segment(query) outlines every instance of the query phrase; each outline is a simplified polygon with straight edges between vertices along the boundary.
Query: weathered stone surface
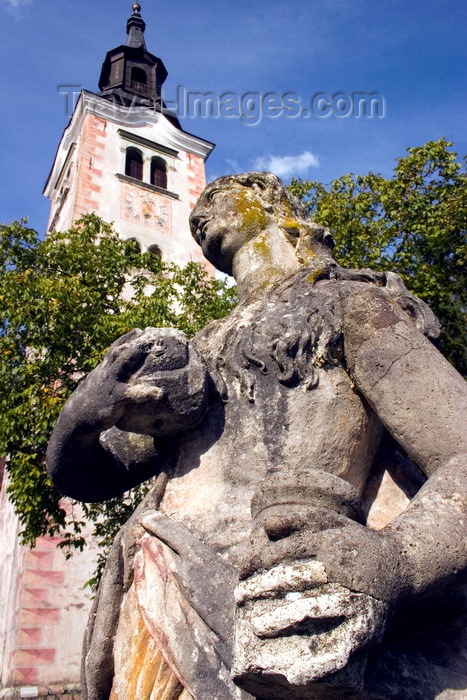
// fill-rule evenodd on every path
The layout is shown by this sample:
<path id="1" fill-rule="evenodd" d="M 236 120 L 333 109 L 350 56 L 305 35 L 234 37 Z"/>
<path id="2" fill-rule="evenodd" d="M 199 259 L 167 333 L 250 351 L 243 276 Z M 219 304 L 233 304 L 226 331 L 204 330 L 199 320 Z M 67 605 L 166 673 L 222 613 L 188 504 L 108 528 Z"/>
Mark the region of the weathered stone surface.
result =
<path id="1" fill-rule="evenodd" d="M 362 653 L 348 666 L 349 658 L 363 647 L 369 638 L 375 639 L 375 632 L 383 628 L 388 609 L 384 603 L 366 595 L 354 593 L 336 584 L 321 585 L 310 582 L 307 590 L 295 591 L 293 585 L 283 597 L 261 599 L 258 595 L 256 600 L 239 605 L 236 620 L 236 634 L 234 650 L 235 663 L 233 669 L 234 677 L 252 693 L 258 692 L 258 679 L 263 690 L 269 686 L 269 694 L 274 695 L 275 678 L 278 674 L 287 680 L 289 697 L 316 697 L 315 681 L 332 674 L 336 682 L 336 672 L 347 666 L 347 674 L 338 678 L 342 690 L 363 690 L 366 657 Z M 332 687 L 333 683 L 327 678 L 325 687 Z"/>
<path id="2" fill-rule="evenodd" d="M 429 700 L 466 697 L 465 591 L 461 588 L 467 569 L 467 477 L 466 384 L 429 341 L 438 331 L 438 323 L 426 305 L 408 292 L 396 274 L 343 269 L 333 261 L 329 232 L 311 221 L 274 176 L 260 172 L 218 179 L 206 188 L 192 214 L 192 231 L 209 260 L 237 278 L 240 303 L 228 317 L 210 324 L 189 343 L 177 332 L 162 330 L 135 331 L 120 339 L 66 405 L 49 446 L 49 468 L 58 485 L 77 498 L 105 499 L 158 472 L 159 497 L 149 496 L 125 528 L 111 558 L 88 635 L 84 680 L 88 700 L 107 700 L 109 682 L 120 700 L 134 700 L 128 684 L 151 689 L 150 700 L 165 697 L 162 687 L 155 691 L 155 659 L 161 655 L 194 700 L 239 698 L 341 700 Z M 144 655 L 139 667 L 132 658 Z M 137 633 L 122 632 L 134 625 Z"/>
<path id="3" fill-rule="evenodd" d="M 58 685 L 45 686 L 41 685 L 37 686 L 5 687 L 0 689 L 0 700 L 21 700 L 26 697 L 33 698 L 40 700 L 82 700 L 82 698 L 79 686 L 71 685 Z"/>
<path id="4" fill-rule="evenodd" d="M 157 644 L 149 632 L 142 618 L 133 587 L 132 587 L 125 598 L 120 617 L 114 644 L 115 663 L 119 670 L 119 674 L 115 676 L 109 700 L 118 700 L 133 698 L 140 700 L 151 700 L 151 698 L 164 698 L 164 700 L 178 700 L 183 697 L 189 700 L 192 696 L 186 693 L 182 684 L 164 658 Z"/>
<path id="5" fill-rule="evenodd" d="M 129 363 L 119 370 L 124 375 L 119 377 L 120 381 L 127 381 L 127 387 L 124 395 L 125 411 L 115 426 L 121 430 L 156 437 L 164 437 L 185 430 L 200 420 L 206 408 L 206 371 L 202 359 L 188 344 L 185 336 L 182 332 L 171 329 L 146 328 L 141 334 L 129 341 L 126 350 Z M 121 360 L 121 349 L 118 345 L 118 356 Z"/>
<path id="6" fill-rule="evenodd" d="M 133 577 L 134 560 L 137 549 L 137 543 L 144 531 L 138 523 L 146 512 L 158 509 L 167 481 L 166 475 L 161 473 L 145 498 L 118 534 L 111 550 L 91 612 L 83 642 L 82 667 L 82 690 L 84 699 L 107 700 L 111 691 L 115 675 L 114 640 L 119 623 L 120 615 L 125 596 L 131 588 Z"/>
<path id="7" fill-rule="evenodd" d="M 206 370 L 202 359 L 194 348 L 190 348 L 183 333 L 173 329 L 148 329 L 142 331 L 137 328 L 116 341 L 107 351 L 104 361 L 92 371 L 69 399 L 58 421 L 48 447 L 48 469 L 55 482 L 65 494 L 87 501 L 98 501 L 119 494 L 153 475 L 156 470 L 153 460 L 165 461 L 158 452 L 157 444 L 136 439 L 134 432 L 160 439 L 174 434 L 198 422 L 206 408 L 207 386 Z M 101 445 L 100 437 L 113 427 L 125 431 L 128 449 L 124 450 L 123 440 L 115 438 Z M 74 462 L 80 463 L 79 473 L 74 470 Z M 63 453 L 64 444 L 68 449 Z"/>

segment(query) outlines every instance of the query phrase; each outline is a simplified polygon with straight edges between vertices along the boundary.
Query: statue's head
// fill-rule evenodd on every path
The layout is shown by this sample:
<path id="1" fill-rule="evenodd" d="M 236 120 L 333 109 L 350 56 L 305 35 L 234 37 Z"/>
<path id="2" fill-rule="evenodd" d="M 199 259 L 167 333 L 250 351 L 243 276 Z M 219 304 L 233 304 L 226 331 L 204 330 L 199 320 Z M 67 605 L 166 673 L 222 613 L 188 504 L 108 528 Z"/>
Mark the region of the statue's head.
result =
<path id="1" fill-rule="evenodd" d="M 280 179 L 271 173 L 263 172 L 253 172 L 220 177 L 205 188 L 190 216 L 190 223 L 192 234 L 201 247 L 206 258 L 222 271 L 232 275 L 232 264 L 235 254 L 244 244 L 260 235 L 263 231 L 272 226 L 276 227 L 295 250 L 298 258 L 305 260 L 308 252 L 325 252 L 329 256 L 333 243 L 332 237 L 323 226 L 311 222 L 301 202 L 285 188 Z"/>

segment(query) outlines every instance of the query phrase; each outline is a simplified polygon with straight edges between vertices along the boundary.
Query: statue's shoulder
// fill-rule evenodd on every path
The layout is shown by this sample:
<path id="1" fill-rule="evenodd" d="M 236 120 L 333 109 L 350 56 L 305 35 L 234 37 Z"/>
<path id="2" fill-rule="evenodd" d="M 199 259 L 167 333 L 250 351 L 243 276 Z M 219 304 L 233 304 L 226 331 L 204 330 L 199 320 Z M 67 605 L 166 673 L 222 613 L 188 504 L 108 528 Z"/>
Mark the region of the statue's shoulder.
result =
<path id="1" fill-rule="evenodd" d="M 412 294 L 406 287 L 400 276 L 393 272 L 374 272 L 370 270 L 346 270 L 341 268 L 339 283 L 339 292 L 341 300 L 342 316 L 344 325 L 351 323 L 376 330 L 380 327 L 394 325 L 401 321 L 411 323 L 422 333 L 432 340 L 438 339 L 440 332 L 440 323 L 428 305 L 421 299 Z"/>
<path id="2" fill-rule="evenodd" d="M 192 338 L 191 343 L 202 355 L 206 353 L 211 345 L 218 337 L 224 333 L 229 325 L 229 321 L 230 313 L 226 317 L 212 321 L 208 324 Z"/>

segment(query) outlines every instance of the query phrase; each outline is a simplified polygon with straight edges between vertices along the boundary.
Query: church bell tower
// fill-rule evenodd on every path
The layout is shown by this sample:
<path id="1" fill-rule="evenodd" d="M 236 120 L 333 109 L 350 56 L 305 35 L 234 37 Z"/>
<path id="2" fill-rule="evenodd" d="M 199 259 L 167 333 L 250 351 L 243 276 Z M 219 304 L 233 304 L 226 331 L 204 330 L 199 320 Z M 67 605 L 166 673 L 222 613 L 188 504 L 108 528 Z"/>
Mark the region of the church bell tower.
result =
<path id="1" fill-rule="evenodd" d="M 82 90 L 69 124 L 63 133 L 44 193 L 52 201 L 48 230 L 67 230 L 83 214 L 93 212 L 110 222 L 123 239 L 135 239 L 142 250 L 161 255 L 163 259 L 183 265 L 190 260 L 199 261 L 209 267 L 196 243 L 192 240 L 188 225 L 189 214 L 205 185 L 204 163 L 215 145 L 183 130 L 176 115 L 165 107 L 161 93 L 162 86 L 167 77 L 167 71 L 162 60 L 148 51 L 145 42 L 145 23 L 141 15 L 141 5 L 134 3 L 132 15 L 127 20 L 127 42 L 107 52 L 101 71 L 98 94 Z"/>

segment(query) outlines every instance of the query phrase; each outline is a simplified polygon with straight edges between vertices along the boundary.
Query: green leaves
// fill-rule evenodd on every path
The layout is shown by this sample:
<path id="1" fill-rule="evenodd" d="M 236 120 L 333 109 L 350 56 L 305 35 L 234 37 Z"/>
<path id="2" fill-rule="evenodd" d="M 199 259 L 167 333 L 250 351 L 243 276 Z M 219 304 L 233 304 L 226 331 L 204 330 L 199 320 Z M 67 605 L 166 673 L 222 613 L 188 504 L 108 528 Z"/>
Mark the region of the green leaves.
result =
<path id="1" fill-rule="evenodd" d="M 174 265 L 164 265 L 158 257 L 149 253 L 140 254 L 133 243 L 122 241 L 108 224 L 92 214 L 79 219 L 71 230 L 63 233 L 52 232 L 44 240 L 23 221 L 0 227 L 0 455 L 8 455 L 9 495 L 21 520 L 23 542 L 32 545 L 39 535 L 60 533 L 65 547 L 83 548 L 83 520 L 65 512 L 61 496 L 49 481 L 45 471 L 45 453 L 49 437 L 62 406 L 82 378 L 100 362 L 106 350 L 116 338 L 136 327 L 156 326 L 172 326 L 180 328 L 191 336 L 213 319 L 226 314 L 235 303 L 235 290 L 228 289 L 225 283 L 209 278 L 201 266 L 193 263 L 182 269 Z M 85 507 L 84 516 L 94 522 L 95 536 L 107 545 L 144 494 L 144 485 L 114 502 Z"/>
<path id="2" fill-rule="evenodd" d="M 379 270 L 394 270 L 400 274 L 408 288 L 428 303 L 442 323 L 441 350 L 460 372 L 467 374 L 467 356 L 465 344 L 467 325 L 465 310 L 467 305 L 467 176 L 465 165 L 460 163 L 449 142 L 441 138 L 438 142 L 428 142 L 425 146 L 409 149 L 407 157 L 398 159 L 393 178 L 387 179 L 371 172 L 364 176 L 347 174 L 326 186 L 317 182 L 293 181 L 289 189 L 306 203 L 313 219 L 331 229 L 336 242 L 335 257 L 344 267 L 369 267 Z"/>

